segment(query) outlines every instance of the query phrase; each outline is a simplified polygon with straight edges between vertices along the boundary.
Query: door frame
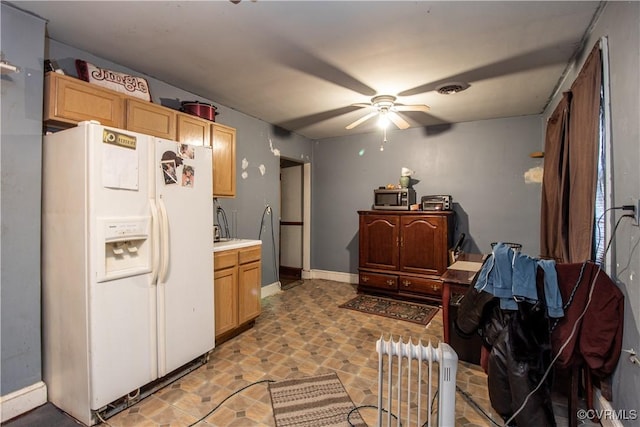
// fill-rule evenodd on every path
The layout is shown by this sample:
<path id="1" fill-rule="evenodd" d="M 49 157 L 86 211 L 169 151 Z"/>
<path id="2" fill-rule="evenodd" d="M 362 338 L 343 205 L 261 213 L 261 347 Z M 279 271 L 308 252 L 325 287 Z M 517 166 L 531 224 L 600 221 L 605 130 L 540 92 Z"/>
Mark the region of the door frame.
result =
<path id="1" fill-rule="evenodd" d="M 299 164 L 302 168 L 302 177 L 303 181 L 302 186 L 302 263 L 301 279 L 311 279 L 311 254 L 310 250 L 311 244 L 311 164 L 298 161 L 299 160 L 282 157 L 282 159 L 290 162 Z M 279 194 L 279 206 L 281 206 L 282 190 L 282 186 L 280 183 Z M 279 254 L 282 250 L 281 245 L 281 234 L 279 231 Z M 280 269 L 280 258 L 278 261 L 278 269 Z M 280 229 L 280 220 L 278 223 Z"/>

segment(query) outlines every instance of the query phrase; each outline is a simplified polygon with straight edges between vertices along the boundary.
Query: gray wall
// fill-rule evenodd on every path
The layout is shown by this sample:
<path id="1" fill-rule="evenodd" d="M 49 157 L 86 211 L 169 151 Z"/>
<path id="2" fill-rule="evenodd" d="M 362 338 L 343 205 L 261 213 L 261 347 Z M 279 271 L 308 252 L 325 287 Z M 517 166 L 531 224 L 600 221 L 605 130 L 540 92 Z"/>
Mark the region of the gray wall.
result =
<path id="1" fill-rule="evenodd" d="M 388 142 L 380 152 L 382 132 L 323 140 L 314 144 L 313 163 L 313 193 L 312 266 L 316 269 L 357 273 L 358 255 L 358 210 L 370 209 L 373 201 L 373 189 L 388 184 L 398 184 L 402 166 L 413 170 L 418 201 L 422 195 L 437 194 L 449 194 L 453 197 L 457 220 L 456 239 L 463 231 L 466 235 L 464 250 L 470 252 L 488 252 L 493 241 L 521 242 L 525 253 L 537 256 L 539 249 L 540 183 L 525 183 L 524 173 L 531 168 L 539 165 L 540 161 L 529 158 L 529 153 L 539 150 L 541 137 L 541 117 L 536 115 L 447 125 L 435 128 L 394 131 L 388 133 Z"/>
<path id="2" fill-rule="evenodd" d="M 559 93 L 567 89 L 575 79 L 591 49 L 597 44 L 600 37 L 607 37 L 609 49 L 611 114 L 611 131 L 614 207 L 634 203 L 640 198 L 640 90 L 640 2 L 609 2 L 605 8 L 586 44 L 583 54 L 576 62 Z M 615 262 L 607 269 L 625 295 L 625 316 L 622 349 L 640 349 L 640 279 L 637 273 L 640 269 L 640 227 L 632 225 L 632 220 L 623 219 L 618 228 L 612 248 Z M 613 377 L 613 407 L 619 409 L 640 410 L 640 370 L 638 365 L 630 364 L 627 353 L 623 353 Z M 559 100 L 557 96 L 545 113 L 545 118 L 549 117 Z M 626 425 L 637 425 L 637 421 L 626 421 Z M 616 212 L 615 219 L 620 218 L 620 213 Z"/>
<path id="3" fill-rule="evenodd" d="M 262 216 L 266 205 L 272 206 L 272 215 L 265 215 L 262 236 L 262 284 L 267 285 L 277 281 L 277 264 L 275 254 L 278 254 L 279 230 L 279 162 L 280 156 L 306 163 L 310 162 L 312 149 L 311 141 L 296 134 L 288 134 L 275 131 L 271 125 L 210 100 L 198 96 L 144 74 L 144 70 L 132 70 L 95 55 L 52 40 L 48 40 L 48 58 L 52 59 L 69 75 L 76 76 L 75 59 L 82 59 L 99 66 L 144 77 L 148 80 L 153 102 L 179 109 L 181 101 L 198 101 L 215 104 L 220 114 L 216 118 L 217 122 L 236 128 L 237 132 L 236 160 L 237 176 L 237 197 L 233 199 L 219 198 L 219 203 L 225 211 L 232 229 L 231 219 L 236 218 L 237 237 L 255 239 L 259 237 Z M 248 165 L 247 169 L 242 169 L 243 159 L 247 159 Z M 260 165 L 264 165 L 264 176 L 260 169 Z M 246 179 L 241 175 L 246 171 Z"/>
<path id="4" fill-rule="evenodd" d="M 22 69 L 20 73 L 1 75 L 1 143 L 0 147 L 1 167 L 1 270 L 0 274 L 1 326 L 1 379 L 0 396 L 34 384 L 41 380 L 40 307 L 40 208 L 43 58 L 45 22 L 1 3 L 1 35 L 3 58 Z"/>
<path id="5" fill-rule="evenodd" d="M 538 115 L 459 124 L 427 130 L 419 129 L 391 132 L 384 152 L 379 152 L 381 134 L 359 135 L 313 142 L 299 136 L 279 134 L 268 124 L 147 76 L 154 101 L 199 100 L 219 106 L 219 122 L 238 128 L 238 198 L 220 201 L 228 214 L 237 211 L 238 237 L 257 238 L 265 204 L 272 205 L 275 239 L 278 243 L 279 160 L 276 150 L 284 157 L 313 163 L 312 269 L 355 273 L 357 264 L 357 210 L 370 208 L 373 187 L 397 182 L 401 167 L 414 168 L 418 196 L 435 193 L 453 194 L 459 219 L 458 233 L 467 232 L 470 238 L 464 249 L 486 251 L 493 240 L 514 240 L 523 243 L 526 254 L 538 253 L 540 185 L 524 183 L 523 172 L 541 163 L 527 155 L 542 148 L 543 121 Z M 18 390 L 41 380 L 40 343 L 40 215 L 42 75 L 42 58 L 54 58 L 71 74 L 75 74 L 73 59 L 80 58 L 120 71 L 131 71 L 98 57 L 52 41 L 45 56 L 44 22 L 2 4 L 2 48 L 5 58 L 24 69 L 22 73 L 2 76 L 1 213 L 2 250 L 1 269 L 1 395 Z M 626 204 L 640 196 L 639 95 L 639 2 L 613 2 L 608 4 L 587 46 L 592 46 L 600 35 L 609 36 L 611 71 L 615 205 Z M 640 269 L 639 228 L 622 222 L 613 249 L 616 255 L 615 278 L 627 297 L 623 348 L 640 348 L 640 288 L 636 272 Z M 640 391 L 640 370 L 623 357 L 614 378 L 614 407 L 637 410 Z M 266 217 L 263 254 L 263 285 L 276 280 L 274 253 L 271 240 L 271 219 Z M 249 161 L 248 178 L 241 178 L 243 157 Z M 569 76 L 568 85 L 579 69 L 579 63 Z M 257 168 L 265 165 L 264 176 Z"/>

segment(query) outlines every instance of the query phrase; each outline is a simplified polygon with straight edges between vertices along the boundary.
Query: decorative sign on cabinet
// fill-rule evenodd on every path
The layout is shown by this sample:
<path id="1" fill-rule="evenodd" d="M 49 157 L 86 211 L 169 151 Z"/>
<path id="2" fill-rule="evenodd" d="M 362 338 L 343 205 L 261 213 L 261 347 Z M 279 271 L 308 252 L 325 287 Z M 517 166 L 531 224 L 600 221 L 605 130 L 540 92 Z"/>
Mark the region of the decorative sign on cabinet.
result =
<path id="1" fill-rule="evenodd" d="M 382 294 L 407 299 L 436 301 L 441 302 L 442 283 L 439 277 L 446 271 L 448 264 L 448 249 L 452 245 L 454 213 L 450 211 L 436 212 L 428 212 L 408 211 L 404 212 L 366 211 L 359 211 L 359 280 L 358 291 Z"/>

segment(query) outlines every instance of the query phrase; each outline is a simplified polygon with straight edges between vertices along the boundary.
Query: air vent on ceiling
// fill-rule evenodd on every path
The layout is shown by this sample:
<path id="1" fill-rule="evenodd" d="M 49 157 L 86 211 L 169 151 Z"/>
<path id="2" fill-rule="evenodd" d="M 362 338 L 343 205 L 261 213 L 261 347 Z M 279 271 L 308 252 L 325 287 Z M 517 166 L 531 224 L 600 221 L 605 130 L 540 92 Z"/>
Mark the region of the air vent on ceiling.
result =
<path id="1" fill-rule="evenodd" d="M 450 82 L 439 86 L 436 88 L 437 92 L 444 95 L 448 95 L 460 92 L 467 89 L 470 85 L 466 83 L 454 82 Z"/>

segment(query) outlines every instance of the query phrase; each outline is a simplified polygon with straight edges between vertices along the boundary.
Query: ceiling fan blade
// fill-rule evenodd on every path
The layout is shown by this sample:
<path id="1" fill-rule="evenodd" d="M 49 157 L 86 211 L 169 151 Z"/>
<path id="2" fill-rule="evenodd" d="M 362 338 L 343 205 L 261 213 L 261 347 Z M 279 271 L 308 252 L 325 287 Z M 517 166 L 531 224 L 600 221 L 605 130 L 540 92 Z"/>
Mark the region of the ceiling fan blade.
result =
<path id="1" fill-rule="evenodd" d="M 371 107 L 373 106 L 369 103 L 353 103 L 355 104 L 351 104 L 351 106 L 358 107 L 366 108 L 367 107 Z"/>
<path id="2" fill-rule="evenodd" d="M 387 113 L 387 117 L 400 129 L 406 129 L 410 127 L 410 124 L 405 120 L 397 114 L 391 111 Z"/>
<path id="3" fill-rule="evenodd" d="M 426 105 L 398 105 L 396 104 L 393 108 L 393 110 L 398 111 L 417 111 L 428 112 L 430 111 L 430 107 Z"/>
<path id="4" fill-rule="evenodd" d="M 377 111 L 373 111 L 364 116 L 357 120 L 347 126 L 346 125 L 346 129 L 352 129 L 364 122 L 377 115 L 378 113 Z"/>

